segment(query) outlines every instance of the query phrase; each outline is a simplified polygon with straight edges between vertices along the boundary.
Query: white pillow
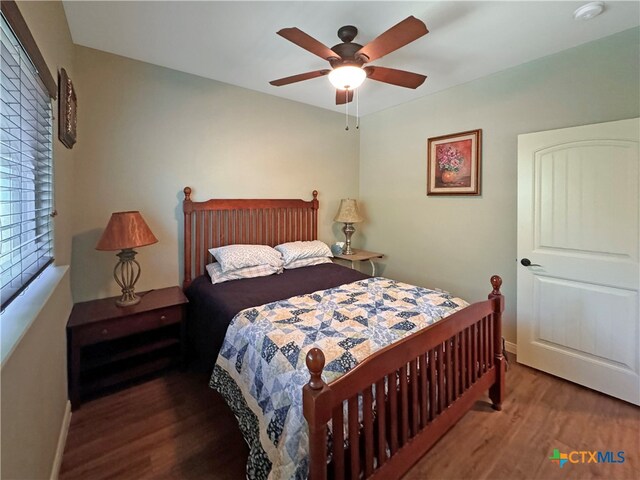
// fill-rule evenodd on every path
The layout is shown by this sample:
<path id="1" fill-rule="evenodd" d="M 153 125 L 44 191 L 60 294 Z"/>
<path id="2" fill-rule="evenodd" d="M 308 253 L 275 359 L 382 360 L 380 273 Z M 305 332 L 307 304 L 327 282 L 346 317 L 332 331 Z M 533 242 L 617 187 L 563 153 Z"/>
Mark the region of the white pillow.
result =
<path id="1" fill-rule="evenodd" d="M 270 246 L 262 245 L 238 245 L 231 245 L 209 249 L 209 251 L 221 266 L 223 272 L 227 272 L 243 268 L 261 265 L 269 265 L 275 267 L 282 268 L 283 262 L 280 253 Z"/>
<path id="2" fill-rule="evenodd" d="M 334 257 L 330 249 L 324 242 L 317 240 L 312 241 L 298 241 L 281 244 L 276 246 L 275 249 L 282 254 L 285 268 L 289 268 L 290 263 L 298 260 L 317 257 Z"/>
<path id="3" fill-rule="evenodd" d="M 232 280 L 265 276 L 271 275 L 277 273 L 282 273 L 282 267 L 276 267 L 269 265 L 261 265 L 243 268 L 227 272 L 223 272 L 220 263 L 216 262 L 207 265 L 206 268 L 213 284 L 221 283 Z"/>
<path id="4" fill-rule="evenodd" d="M 328 257 L 324 256 L 321 257 L 304 258 L 292 261 L 285 265 L 285 269 L 292 269 L 321 264 L 328 263 L 332 263 L 332 260 Z"/>

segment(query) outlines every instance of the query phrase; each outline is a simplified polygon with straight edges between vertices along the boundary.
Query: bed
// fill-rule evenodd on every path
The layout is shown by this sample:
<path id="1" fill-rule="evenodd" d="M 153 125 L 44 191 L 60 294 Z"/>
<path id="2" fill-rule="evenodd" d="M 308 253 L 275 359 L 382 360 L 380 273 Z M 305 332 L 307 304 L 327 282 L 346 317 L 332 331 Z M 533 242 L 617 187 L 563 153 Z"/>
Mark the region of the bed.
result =
<path id="1" fill-rule="evenodd" d="M 299 393 L 299 408 L 305 422 L 303 439 L 305 454 L 293 476 L 307 476 L 313 480 L 329 478 L 399 478 L 488 391 L 494 409 L 500 410 L 504 394 L 505 359 L 502 352 L 501 315 L 504 308 L 500 276 L 491 277 L 492 290 L 487 300 L 467 305 L 443 292 L 430 291 L 379 277 L 356 276 L 344 283 L 338 272 L 338 285 L 323 284 L 316 292 L 281 289 L 278 305 L 305 312 L 317 312 L 322 302 L 334 304 L 347 297 L 388 296 L 397 302 L 419 301 L 423 297 L 440 295 L 438 306 L 451 304 L 447 314 L 406 334 L 399 334 L 390 345 L 372 351 L 336 377 L 332 352 L 317 348 L 323 343 L 310 343 L 298 353 L 306 365 L 304 381 Z M 274 245 L 292 241 L 317 239 L 317 213 L 319 204 L 315 190 L 311 201 L 280 199 L 258 199 L 193 201 L 191 187 L 184 188 L 184 289 L 192 293 L 202 280 L 209 257 L 208 248 L 237 243 Z M 247 408 L 253 401 L 233 378 L 222 387 L 218 371 L 218 386 L 239 419 L 243 407 L 251 425 L 239 424 L 253 452 L 252 440 L 246 432 L 257 427 Z M 272 306 L 254 304 L 242 310 L 238 317 L 246 316 L 245 326 L 251 326 L 259 315 L 268 316 Z M 235 340 L 226 340 L 220 355 L 232 360 L 238 358 L 231 342 L 243 337 L 236 331 Z M 219 328 L 227 330 L 229 317 L 244 305 L 240 302 L 226 309 Z M 396 320 L 410 313 L 384 306 Z M 203 341 L 203 351 L 214 339 L 201 332 L 195 335 Z M 257 478 L 266 473 L 258 471 L 265 462 L 256 461 L 253 473 Z M 246 288 L 249 293 L 261 290 L 257 284 Z M 258 435 L 274 438 L 273 430 Z M 248 299 L 249 303 L 262 301 L 265 297 Z M 206 317 L 206 307 L 203 301 L 201 316 Z M 242 325 L 241 319 L 235 318 L 233 325 Z"/>
<path id="2" fill-rule="evenodd" d="M 189 362 L 192 369 L 211 373 L 220 349 L 229 324 L 236 314 L 247 308 L 288 298 L 296 295 L 313 292 L 364 279 L 368 277 L 358 271 L 335 264 L 323 264 L 317 266 L 288 270 L 279 275 L 252 278 L 213 285 L 207 274 L 196 276 L 186 290 L 186 294 L 189 300 L 188 316 L 189 314 L 188 336 L 190 357 Z"/>

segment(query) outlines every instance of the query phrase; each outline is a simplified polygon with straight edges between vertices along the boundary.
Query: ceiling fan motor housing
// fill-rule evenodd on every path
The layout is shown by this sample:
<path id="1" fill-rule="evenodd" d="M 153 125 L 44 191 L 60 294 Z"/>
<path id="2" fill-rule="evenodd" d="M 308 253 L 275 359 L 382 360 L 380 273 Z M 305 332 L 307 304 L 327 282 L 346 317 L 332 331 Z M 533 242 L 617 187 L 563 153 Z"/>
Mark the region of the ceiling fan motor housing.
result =
<path id="1" fill-rule="evenodd" d="M 360 55 L 356 56 L 356 52 L 358 52 L 363 46 L 356 43 L 342 43 L 336 45 L 331 48 L 340 58 L 332 58 L 328 59 L 330 64 L 334 68 L 347 65 L 362 66 L 368 59 L 364 56 Z"/>

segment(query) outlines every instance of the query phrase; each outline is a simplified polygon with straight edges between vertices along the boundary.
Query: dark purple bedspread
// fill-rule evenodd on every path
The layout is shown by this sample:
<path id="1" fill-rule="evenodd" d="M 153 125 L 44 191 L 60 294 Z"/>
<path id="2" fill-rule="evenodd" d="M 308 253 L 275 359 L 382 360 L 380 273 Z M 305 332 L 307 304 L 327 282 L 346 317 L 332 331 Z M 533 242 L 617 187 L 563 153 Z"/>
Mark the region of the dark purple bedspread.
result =
<path id="1" fill-rule="evenodd" d="M 298 295 L 311 293 L 367 278 L 368 276 L 350 268 L 330 263 L 315 266 L 286 270 L 282 274 L 248 279 L 236 280 L 213 285 L 208 274 L 196 278 L 187 289 L 185 293 L 189 300 L 188 335 L 191 359 L 193 367 L 199 370 L 212 370 L 229 324 L 235 315 L 243 309 L 264 304 Z"/>

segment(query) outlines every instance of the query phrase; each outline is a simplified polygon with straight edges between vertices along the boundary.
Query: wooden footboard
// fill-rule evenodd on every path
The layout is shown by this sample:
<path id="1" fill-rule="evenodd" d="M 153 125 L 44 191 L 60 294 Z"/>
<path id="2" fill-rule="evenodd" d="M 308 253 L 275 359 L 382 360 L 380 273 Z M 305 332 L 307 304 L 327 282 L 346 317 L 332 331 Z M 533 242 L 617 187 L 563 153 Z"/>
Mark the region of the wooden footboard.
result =
<path id="1" fill-rule="evenodd" d="M 493 289 L 487 301 L 475 303 L 427 328 L 375 353 L 350 372 L 329 385 L 321 379 L 325 361 L 323 352 L 317 348 L 309 350 L 306 361 L 311 377 L 303 392 L 303 409 L 309 428 L 310 480 L 358 478 L 399 478 L 437 442 L 488 390 L 494 408 L 500 411 L 504 393 L 505 361 L 502 350 L 501 315 L 504 308 L 504 299 L 500 292 L 501 278 L 493 275 L 491 282 Z M 329 423 L 332 431 L 329 443 Z M 331 452 L 326 451 L 330 443 Z"/>

